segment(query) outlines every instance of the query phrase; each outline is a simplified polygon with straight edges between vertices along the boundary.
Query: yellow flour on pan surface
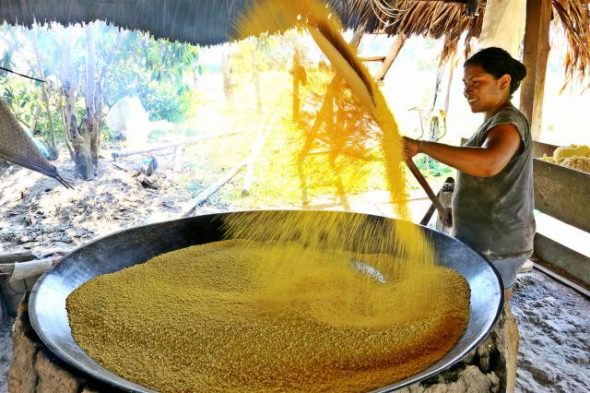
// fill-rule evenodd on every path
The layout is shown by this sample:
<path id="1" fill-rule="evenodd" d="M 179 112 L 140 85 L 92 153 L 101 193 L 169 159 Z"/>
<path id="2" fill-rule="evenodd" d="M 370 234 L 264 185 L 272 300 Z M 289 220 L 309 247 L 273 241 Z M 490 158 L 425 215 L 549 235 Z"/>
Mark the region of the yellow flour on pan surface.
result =
<path id="1" fill-rule="evenodd" d="M 295 243 L 272 244 L 239 240 L 229 240 L 191 247 L 160 255 L 145 263 L 90 280 L 72 293 L 66 303 L 74 339 L 89 355 L 106 368 L 127 379 L 162 392 L 237 391 L 241 392 L 328 391 L 366 391 L 392 383 L 416 373 L 436 361 L 452 348 L 463 332 L 469 315 L 469 286 L 458 273 L 448 268 L 438 267 L 432 277 L 424 277 L 424 285 L 434 282 L 442 283 L 447 290 L 433 298 L 427 310 L 414 310 L 413 320 L 403 311 L 404 281 L 383 283 L 351 266 L 359 261 L 369 267 L 377 259 L 389 258 L 392 264 L 401 263 L 388 256 L 337 251 L 308 250 Z M 287 262 L 306 265 L 301 274 L 291 277 L 281 289 L 260 286 L 258 272 L 277 252 L 268 250 L 282 246 L 288 255 L 301 255 L 301 259 Z M 378 308 L 365 307 L 372 299 L 357 307 L 359 288 L 364 288 L 367 295 L 390 300 L 378 302 Z"/>

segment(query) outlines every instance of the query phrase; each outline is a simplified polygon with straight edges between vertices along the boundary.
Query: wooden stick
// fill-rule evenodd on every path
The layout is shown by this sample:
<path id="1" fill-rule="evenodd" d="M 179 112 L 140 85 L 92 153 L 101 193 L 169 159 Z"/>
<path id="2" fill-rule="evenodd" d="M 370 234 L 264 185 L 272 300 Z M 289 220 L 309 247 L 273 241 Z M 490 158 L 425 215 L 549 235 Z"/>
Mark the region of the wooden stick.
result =
<path id="1" fill-rule="evenodd" d="M 6 71 L 17 75 L 22 77 L 30 79 L 36 81 L 40 82 L 45 83 L 45 80 L 43 80 L 29 76 L 28 75 L 19 73 L 7 68 L 3 67 L 0 66 L 0 70 Z"/>
<path id="2" fill-rule="evenodd" d="M 421 220 L 420 223 L 420 225 L 426 226 L 429 222 L 435 210 L 435 206 L 434 203 L 431 203 L 425 214 Z"/>
<path id="3" fill-rule="evenodd" d="M 376 55 L 372 56 L 359 56 L 359 60 L 367 62 L 383 62 L 386 58 L 386 56 L 383 56 Z"/>
<path id="4" fill-rule="evenodd" d="M 246 165 L 246 161 L 242 161 L 231 169 L 226 175 L 219 180 L 204 191 L 199 194 L 191 201 L 189 206 L 191 206 L 186 212 L 182 214 L 182 217 L 188 217 L 192 215 L 198 206 L 199 206 L 208 200 L 209 197 L 216 192 L 231 179 Z"/>
<path id="5" fill-rule="evenodd" d="M 389 52 L 385 58 L 380 68 L 375 75 L 375 79 L 379 82 L 383 81 L 388 71 L 397 57 L 406 40 L 406 35 L 400 32 L 393 43 Z"/>
<path id="6" fill-rule="evenodd" d="M 405 161 L 408 167 L 416 179 L 422 187 L 428 196 L 439 213 L 441 219 L 446 226 L 451 226 L 451 219 L 448 210 L 444 208 L 444 207 L 429 185 L 428 183 L 414 163 L 411 158 L 406 158 Z"/>
<path id="7" fill-rule="evenodd" d="M 444 191 L 448 191 L 450 186 L 454 186 L 454 180 L 452 177 L 448 177 L 445 181 L 436 195 L 438 200 Z M 435 210 L 435 206 L 434 203 L 431 203 L 427 211 L 421 221 L 420 220 L 420 225 L 427 225 L 431 218 Z"/>
<path id="8" fill-rule="evenodd" d="M 131 151 L 122 153 L 113 152 L 112 157 L 114 160 L 125 157 L 133 155 L 147 153 L 175 147 L 182 145 L 187 145 L 196 143 L 205 140 L 224 136 L 228 136 L 238 134 L 245 131 L 235 131 L 231 132 L 217 134 L 207 135 L 179 142 L 171 143 L 164 145 L 148 149 L 142 150 Z"/>

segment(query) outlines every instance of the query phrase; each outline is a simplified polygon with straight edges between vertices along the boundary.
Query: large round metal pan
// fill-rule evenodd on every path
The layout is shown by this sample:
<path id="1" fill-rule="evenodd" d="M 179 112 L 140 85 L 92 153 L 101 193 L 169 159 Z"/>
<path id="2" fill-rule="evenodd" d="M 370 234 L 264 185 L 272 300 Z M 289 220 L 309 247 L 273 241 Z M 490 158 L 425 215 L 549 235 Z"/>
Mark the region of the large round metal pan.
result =
<path id="1" fill-rule="evenodd" d="M 91 376 L 110 385 L 127 391 L 148 392 L 152 390 L 124 379 L 104 368 L 92 359 L 77 345 L 72 336 L 65 306 L 68 295 L 87 281 L 97 276 L 117 271 L 136 264 L 142 263 L 157 255 L 177 249 L 223 239 L 222 220 L 226 213 L 200 216 L 149 225 L 126 230 L 96 240 L 75 250 L 64 258 L 61 263 L 41 277 L 33 288 L 29 302 L 30 321 L 41 339 L 53 353 L 70 365 Z M 490 331 L 499 315 L 503 299 L 500 280 L 496 270 L 480 255 L 459 241 L 434 230 L 422 229 L 435 245 L 440 263 L 458 271 L 467 279 L 471 290 L 469 322 L 465 332 L 453 349 L 437 362 L 413 376 L 380 388 L 375 392 L 386 392 L 395 390 L 434 375 L 458 362 L 481 342 Z M 383 225 L 385 218 L 368 216 L 377 225 Z M 303 211 L 292 211 L 287 214 L 310 214 Z M 321 212 L 326 215 L 353 213 Z M 273 210 L 262 214 L 273 214 Z"/>

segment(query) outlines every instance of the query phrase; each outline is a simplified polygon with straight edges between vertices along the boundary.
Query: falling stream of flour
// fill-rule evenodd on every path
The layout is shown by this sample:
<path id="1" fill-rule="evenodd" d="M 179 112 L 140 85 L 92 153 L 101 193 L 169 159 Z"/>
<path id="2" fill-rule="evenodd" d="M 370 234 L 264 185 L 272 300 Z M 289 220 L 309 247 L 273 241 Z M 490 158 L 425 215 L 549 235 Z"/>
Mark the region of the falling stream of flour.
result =
<path id="1" fill-rule="evenodd" d="M 224 223 L 227 240 L 174 251 L 125 270 L 93 279 L 73 292 L 67 303 L 73 334 L 79 345 L 101 364 L 128 379 L 162 391 L 363 391 L 383 386 L 412 375 L 442 357 L 462 334 L 469 314 L 469 286 L 459 274 L 436 264 L 434 251 L 420 228 L 409 223 L 399 128 L 378 87 L 356 57 L 354 49 L 340 36 L 341 26 L 329 9 L 318 1 L 257 1 L 236 27 L 241 36 L 281 31 L 296 25 L 307 30 L 333 63 L 336 71 L 352 91 L 356 104 L 372 117 L 381 130 L 379 142 L 387 184 L 399 218 L 396 222 L 361 215 L 318 212 L 266 212 L 228 215 Z"/>

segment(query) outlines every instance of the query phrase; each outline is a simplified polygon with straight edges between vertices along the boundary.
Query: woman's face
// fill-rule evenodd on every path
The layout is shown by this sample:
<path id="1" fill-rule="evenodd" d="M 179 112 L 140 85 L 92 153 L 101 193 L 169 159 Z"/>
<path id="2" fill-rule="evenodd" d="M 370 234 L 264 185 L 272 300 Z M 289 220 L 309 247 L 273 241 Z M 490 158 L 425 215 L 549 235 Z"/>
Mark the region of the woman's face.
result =
<path id="1" fill-rule="evenodd" d="M 464 67 L 464 94 L 473 113 L 484 112 L 491 113 L 509 102 L 510 96 L 509 92 L 510 82 L 510 77 L 507 73 L 497 80 L 493 75 L 488 73 L 480 65 L 468 65 Z"/>

